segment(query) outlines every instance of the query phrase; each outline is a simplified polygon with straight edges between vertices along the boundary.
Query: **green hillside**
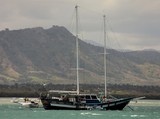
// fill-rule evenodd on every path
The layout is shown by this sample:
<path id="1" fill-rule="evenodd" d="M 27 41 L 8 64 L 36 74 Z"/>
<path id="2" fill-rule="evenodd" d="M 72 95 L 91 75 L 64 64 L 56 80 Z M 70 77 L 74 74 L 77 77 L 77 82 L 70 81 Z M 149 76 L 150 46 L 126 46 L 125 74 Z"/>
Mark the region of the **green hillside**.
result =
<path id="1" fill-rule="evenodd" d="M 34 28 L 29 28 L 17 30 L 8 30 L 0 31 L 0 84 L 23 83 L 47 83 L 51 82 L 54 84 L 60 83 L 61 84 L 71 84 L 76 83 L 76 74 L 75 70 L 76 64 L 75 36 L 72 35 L 66 28 L 58 26 L 54 26 L 48 29 L 44 29 L 40 27 Z M 107 49 L 107 53 L 110 55 L 107 55 L 107 79 L 109 83 L 115 84 L 122 84 L 145 85 L 160 85 L 160 53 L 156 51 L 142 51 L 126 52 L 122 52 L 110 49 Z M 97 83 L 104 83 L 103 76 L 104 73 L 103 68 L 103 47 L 94 46 L 81 40 L 80 41 L 79 45 L 80 49 L 79 53 L 80 55 L 80 82 L 92 84 Z"/>

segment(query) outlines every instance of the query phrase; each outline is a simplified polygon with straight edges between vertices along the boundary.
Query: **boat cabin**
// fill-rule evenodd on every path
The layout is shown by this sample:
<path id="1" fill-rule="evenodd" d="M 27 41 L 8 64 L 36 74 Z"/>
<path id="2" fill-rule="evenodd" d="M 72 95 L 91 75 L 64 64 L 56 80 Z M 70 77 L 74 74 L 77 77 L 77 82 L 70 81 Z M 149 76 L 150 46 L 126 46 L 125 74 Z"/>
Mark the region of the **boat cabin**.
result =
<path id="1" fill-rule="evenodd" d="M 76 94 L 76 92 L 74 91 L 66 91 L 52 90 L 53 91 L 48 91 L 50 92 L 46 95 L 45 96 L 46 99 L 51 99 L 52 101 L 52 103 L 56 103 L 58 104 L 60 103 L 63 104 L 61 103 L 68 104 L 66 103 L 71 104 L 75 104 L 82 105 L 93 106 L 99 104 L 100 104 L 100 102 L 96 94 Z"/>
<path id="2" fill-rule="evenodd" d="M 84 94 L 80 95 L 77 95 L 77 96 L 80 100 L 81 103 L 85 103 L 86 105 L 91 106 L 95 105 L 100 104 L 100 102 L 97 96 L 98 95 L 92 94 Z"/>

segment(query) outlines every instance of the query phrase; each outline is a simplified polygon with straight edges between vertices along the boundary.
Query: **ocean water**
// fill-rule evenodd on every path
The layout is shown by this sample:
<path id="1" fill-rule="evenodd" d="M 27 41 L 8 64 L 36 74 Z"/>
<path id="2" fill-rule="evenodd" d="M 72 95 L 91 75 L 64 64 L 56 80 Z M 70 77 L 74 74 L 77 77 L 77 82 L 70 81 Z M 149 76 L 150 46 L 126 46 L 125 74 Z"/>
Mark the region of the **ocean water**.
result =
<path id="1" fill-rule="evenodd" d="M 0 119 L 160 119 L 160 106 L 158 105 L 151 105 L 152 101 L 145 103 L 145 101 L 137 105 L 136 103 L 134 106 L 134 103 L 129 106 L 131 107 L 127 107 L 122 111 L 95 111 L 91 110 L 85 111 L 71 111 L 53 110 L 45 110 L 42 108 L 29 108 L 21 107 L 20 105 L 16 104 L 0 104 Z M 156 104 L 159 104 L 160 100 L 159 102 Z M 155 102 L 154 102 L 155 104 L 157 103 Z"/>

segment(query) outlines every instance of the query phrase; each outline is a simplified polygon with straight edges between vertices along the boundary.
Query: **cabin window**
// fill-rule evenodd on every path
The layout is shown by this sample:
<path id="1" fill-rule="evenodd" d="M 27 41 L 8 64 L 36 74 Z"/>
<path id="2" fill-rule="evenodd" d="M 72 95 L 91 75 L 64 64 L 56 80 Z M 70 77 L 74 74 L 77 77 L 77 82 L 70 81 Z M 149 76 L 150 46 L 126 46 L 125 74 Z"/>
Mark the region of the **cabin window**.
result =
<path id="1" fill-rule="evenodd" d="M 83 99 L 86 97 L 82 96 L 80 97 Z"/>
<path id="2" fill-rule="evenodd" d="M 85 99 L 84 95 L 83 97 L 82 95 L 80 98 L 81 101 L 84 101 Z"/>
<path id="3" fill-rule="evenodd" d="M 88 96 L 87 94 L 86 99 L 91 99 L 89 95 Z"/>
<path id="4" fill-rule="evenodd" d="M 91 95 L 92 99 L 97 99 L 97 97 L 92 95 L 92 97 Z"/>

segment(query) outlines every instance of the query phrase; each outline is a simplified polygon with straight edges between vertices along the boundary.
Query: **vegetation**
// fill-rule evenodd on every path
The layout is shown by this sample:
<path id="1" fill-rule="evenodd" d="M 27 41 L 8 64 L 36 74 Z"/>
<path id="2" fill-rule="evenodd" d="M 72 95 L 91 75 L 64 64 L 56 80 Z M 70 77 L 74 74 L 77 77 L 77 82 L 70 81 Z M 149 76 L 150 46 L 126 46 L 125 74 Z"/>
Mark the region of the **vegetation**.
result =
<path id="1" fill-rule="evenodd" d="M 35 28 L 31 28 L 9 31 L 11 30 L 0 31 L 0 84 L 28 83 L 41 84 L 45 83 L 62 84 L 67 83 L 72 84 L 76 78 L 76 74 L 75 70 L 76 64 L 76 59 L 75 38 L 66 28 L 58 26 L 54 26 L 48 29 L 44 29 L 40 27 Z M 107 49 L 108 56 L 107 57 L 107 82 L 114 84 L 123 84 L 146 85 L 160 85 L 160 53 L 156 51 L 142 51 L 126 52 L 122 52 L 111 49 Z M 79 60 L 80 64 L 80 75 L 81 83 L 84 84 L 86 83 L 91 84 L 97 83 L 98 84 L 103 84 L 104 82 L 103 77 L 104 73 L 103 68 L 103 55 L 100 55 L 104 52 L 102 47 L 94 46 L 83 41 L 79 39 L 79 44 L 80 50 L 79 52 L 80 56 Z"/>
<path id="2" fill-rule="evenodd" d="M 15 84 L 13 85 L 0 85 L 0 97 L 39 97 L 41 93 L 52 89 L 57 90 L 75 90 L 77 86 L 73 85 L 68 85 L 56 84 L 58 85 L 50 84 L 45 85 L 35 84 Z M 111 83 L 108 87 L 109 90 L 108 91 L 109 95 L 111 95 L 118 98 L 119 97 L 140 97 L 145 96 L 147 100 L 148 99 L 160 99 L 160 92 L 159 94 L 160 87 L 158 86 L 144 86 L 126 85 L 111 85 Z M 80 91 L 82 92 L 80 93 L 94 93 L 99 94 L 102 92 L 104 92 L 104 85 L 98 86 L 100 85 L 93 85 L 82 84 L 84 85 L 80 85 L 80 89 L 84 89 Z"/>

